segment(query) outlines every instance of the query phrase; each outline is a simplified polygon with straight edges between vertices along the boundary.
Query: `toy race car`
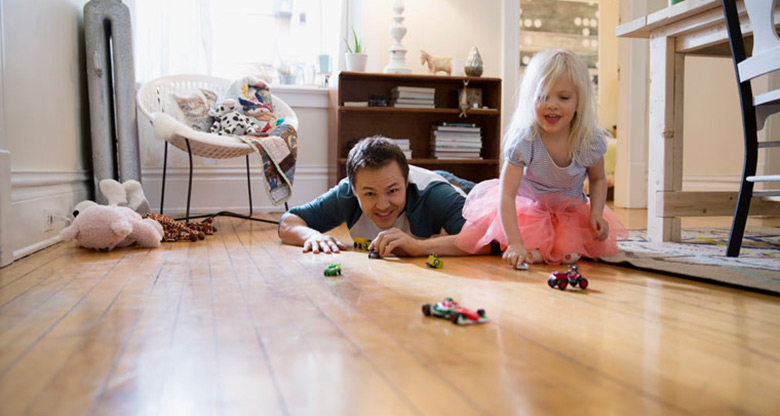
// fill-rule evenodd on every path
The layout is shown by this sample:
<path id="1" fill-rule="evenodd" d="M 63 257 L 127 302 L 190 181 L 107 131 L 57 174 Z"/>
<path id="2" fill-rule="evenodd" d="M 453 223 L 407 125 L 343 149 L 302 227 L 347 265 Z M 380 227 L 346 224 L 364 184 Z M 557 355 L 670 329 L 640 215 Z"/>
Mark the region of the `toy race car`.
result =
<path id="1" fill-rule="evenodd" d="M 355 249 L 367 251 L 372 241 L 364 238 L 355 238 L 354 241 L 353 246 Z"/>
<path id="2" fill-rule="evenodd" d="M 422 305 L 422 311 L 425 316 L 432 316 L 450 320 L 455 324 L 462 325 L 484 323 L 489 321 L 483 309 L 479 309 L 475 312 L 471 310 L 461 306 L 451 298 L 448 297 L 434 305 L 426 304 Z"/>
<path id="3" fill-rule="evenodd" d="M 324 272 L 324 276 L 332 276 L 341 275 L 341 269 L 340 264 L 330 264 L 325 268 Z"/>
<path id="4" fill-rule="evenodd" d="M 575 288 L 578 284 L 581 289 L 586 289 L 589 284 L 588 280 L 581 275 L 578 271 L 578 267 L 574 265 L 564 272 L 556 271 L 551 273 L 548 279 L 548 285 L 553 289 L 556 285 L 561 290 L 565 290 L 568 284 Z"/>
<path id="5" fill-rule="evenodd" d="M 434 268 L 441 268 L 443 265 L 443 261 L 435 254 L 430 254 L 428 258 L 426 263 L 429 267 Z"/>

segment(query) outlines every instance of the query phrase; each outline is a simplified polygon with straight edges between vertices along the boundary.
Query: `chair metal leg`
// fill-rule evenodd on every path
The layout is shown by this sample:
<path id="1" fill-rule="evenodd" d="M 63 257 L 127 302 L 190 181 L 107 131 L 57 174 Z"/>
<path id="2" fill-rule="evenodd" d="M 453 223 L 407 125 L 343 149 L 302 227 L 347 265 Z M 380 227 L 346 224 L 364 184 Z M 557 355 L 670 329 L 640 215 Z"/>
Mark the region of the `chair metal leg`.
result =
<path id="1" fill-rule="evenodd" d="M 269 220 L 252 217 L 253 213 L 253 207 L 251 189 L 249 155 L 246 156 L 247 181 L 249 201 L 249 215 L 243 215 L 228 211 L 222 211 L 212 214 L 207 214 L 195 216 L 190 216 L 191 195 L 193 182 L 193 161 L 191 148 L 189 139 L 185 139 L 187 146 L 189 158 L 189 170 L 188 189 L 185 222 L 189 223 L 191 219 L 204 218 L 203 222 L 208 221 L 208 220 L 217 216 L 225 216 L 242 219 L 279 225 L 278 221 Z M 167 151 L 167 141 L 166 143 L 166 153 Z M 287 203 L 285 203 L 285 208 L 287 208 Z"/>
<path id="2" fill-rule="evenodd" d="M 161 195 L 160 202 L 160 214 L 163 214 L 164 204 L 165 187 L 166 181 L 167 165 L 168 147 L 168 143 L 166 140 L 164 147 L 164 161 L 162 177 Z"/>
<path id="3" fill-rule="evenodd" d="M 253 206 L 251 188 L 250 171 L 249 156 L 248 153 L 245 157 L 246 161 L 247 184 L 248 189 L 249 205 L 249 217 L 252 217 L 253 213 Z"/>
<path id="4" fill-rule="evenodd" d="M 185 223 L 189 223 L 190 215 L 191 193 L 192 189 L 193 171 L 193 162 L 191 148 L 190 144 L 189 139 L 185 139 L 188 151 L 189 161 L 189 170 L 188 189 L 187 198 L 186 215 L 186 219 Z"/>

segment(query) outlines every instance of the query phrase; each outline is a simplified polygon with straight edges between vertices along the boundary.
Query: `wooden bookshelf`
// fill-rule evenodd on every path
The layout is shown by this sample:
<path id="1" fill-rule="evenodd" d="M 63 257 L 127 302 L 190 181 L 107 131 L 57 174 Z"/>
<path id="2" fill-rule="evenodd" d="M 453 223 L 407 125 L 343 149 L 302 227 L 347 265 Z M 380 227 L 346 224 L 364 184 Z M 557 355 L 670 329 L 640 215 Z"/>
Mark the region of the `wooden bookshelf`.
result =
<path id="1" fill-rule="evenodd" d="M 411 164 L 434 170 L 446 170 L 462 178 L 477 182 L 498 177 L 499 169 L 501 126 L 501 78 L 435 76 L 431 75 L 409 75 L 355 72 L 340 72 L 334 110 L 336 114 L 336 131 L 338 180 L 346 176 L 346 157 L 353 143 L 362 138 L 375 135 L 382 135 L 395 139 L 409 139 L 412 152 Z M 473 123 L 481 128 L 482 138 L 481 160 L 439 160 L 431 157 L 430 140 L 432 127 L 444 123 Z M 354 107 L 344 107 L 344 101 L 367 101 L 370 95 L 384 95 L 389 101 L 391 89 L 398 86 L 435 88 L 434 108 Z M 459 117 L 458 101 L 459 91 L 464 85 L 464 81 L 468 81 L 468 88 L 481 88 L 483 108 L 466 110 L 466 117 Z"/>

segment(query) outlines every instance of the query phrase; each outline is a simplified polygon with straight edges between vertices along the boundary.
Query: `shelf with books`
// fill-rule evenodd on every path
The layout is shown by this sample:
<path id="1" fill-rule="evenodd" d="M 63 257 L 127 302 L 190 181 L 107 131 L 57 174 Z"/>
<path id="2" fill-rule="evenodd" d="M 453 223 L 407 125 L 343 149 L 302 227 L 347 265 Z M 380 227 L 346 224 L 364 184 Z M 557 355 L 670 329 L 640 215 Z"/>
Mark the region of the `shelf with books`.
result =
<path id="1" fill-rule="evenodd" d="M 410 163 L 425 168 L 447 170 L 465 179 L 479 181 L 497 177 L 499 172 L 501 105 L 501 79 L 494 78 L 342 72 L 338 76 L 337 89 L 331 90 L 332 114 L 335 128 L 331 129 L 331 138 L 336 144 L 337 154 L 336 159 L 338 180 L 346 175 L 346 157 L 352 145 L 361 138 L 376 135 L 383 135 L 393 139 L 408 139 L 407 154 L 411 153 Z M 463 152 L 449 148 L 455 145 L 437 143 L 433 138 L 438 126 L 463 124 L 475 128 L 478 133 L 475 143 L 462 146 L 472 148 Z M 366 107 L 345 106 L 345 103 L 364 102 L 369 95 L 384 95 L 389 106 L 401 100 L 411 101 L 415 94 L 427 102 L 421 106 L 433 104 L 434 108 Z M 481 107 L 467 109 L 463 118 L 458 106 L 458 98 L 464 86 L 464 81 L 468 81 L 468 88 L 480 89 Z"/>

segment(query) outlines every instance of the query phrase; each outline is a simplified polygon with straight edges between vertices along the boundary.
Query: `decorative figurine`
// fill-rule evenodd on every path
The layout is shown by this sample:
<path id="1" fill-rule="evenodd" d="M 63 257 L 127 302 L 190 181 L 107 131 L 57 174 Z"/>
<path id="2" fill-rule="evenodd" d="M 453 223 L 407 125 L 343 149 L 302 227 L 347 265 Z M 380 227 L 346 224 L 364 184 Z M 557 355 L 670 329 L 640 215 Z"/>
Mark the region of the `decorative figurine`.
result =
<path id="1" fill-rule="evenodd" d="M 368 255 L 369 259 L 380 259 L 381 257 L 378 252 L 372 249 L 373 250 L 370 250 Z"/>
<path id="2" fill-rule="evenodd" d="M 465 72 L 467 76 L 472 76 L 477 77 L 481 76 L 484 70 L 484 67 L 482 59 L 476 47 L 473 47 L 467 59 L 465 66 Z"/>
<path id="3" fill-rule="evenodd" d="M 479 309 L 475 312 L 471 310 L 461 306 L 451 298 L 447 297 L 443 301 L 439 302 L 434 305 L 426 304 L 422 305 L 422 311 L 425 316 L 432 316 L 450 320 L 455 324 L 462 325 L 484 323 L 489 321 L 483 309 Z"/>
<path id="4" fill-rule="evenodd" d="M 354 241 L 353 246 L 355 249 L 362 250 L 366 251 L 370 245 L 372 241 L 364 238 L 355 238 Z"/>
<path id="5" fill-rule="evenodd" d="M 435 254 L 430 254 L 428 258 L 426 263 L 429 267 L 434 268 L 442 268 L 443 265 L 443 261 Z"/>
<path id="6" fill-rule="evenodd" d="M 452 57 L 436 57 L 432 56 L 424 50 L 421 50 L 420 60 L 421 58 L 421 64 L 427 64 L 430 73 L 433 74 L 440 71 L 444 72 L 448 75 L 452 74 L 451 73 L 451 65 Z"/>
<path id="7" fill-rule="evenodd" d="M 340 264 L 330 264 L 325 268 L 324 272 L 324 276 L 331 276 L 341 275 L 341 269 Z"/>
<path id="8" fill-rule="evenodd" d="M 571 265 L 566 272 L 555 271 L 551 273 L 548 279 L 548 284 L 552 289 L 557 285 L 560 290 L 565 290 L 568 284 L 575 288 L 578 284 L 581 289 L 586 289 L 589 284 L 588 280 L 580 274 L 576 265 Z"/>

